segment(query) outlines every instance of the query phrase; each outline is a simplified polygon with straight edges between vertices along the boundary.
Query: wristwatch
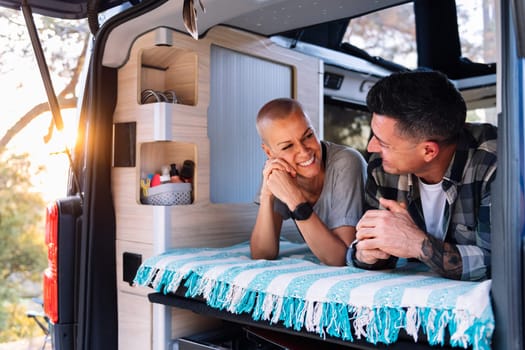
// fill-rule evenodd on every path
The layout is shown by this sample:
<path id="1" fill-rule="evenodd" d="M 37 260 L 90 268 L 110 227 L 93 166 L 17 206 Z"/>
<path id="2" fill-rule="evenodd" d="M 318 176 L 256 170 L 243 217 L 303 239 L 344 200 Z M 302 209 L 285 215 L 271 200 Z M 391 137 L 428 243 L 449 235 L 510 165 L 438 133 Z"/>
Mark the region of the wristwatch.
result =
<path id="1" fill-rule="evenodd" d="M 313 209 L 310 203 L 306 202 L 305 202 L 298 204 L 294 211 L 291 212 L 291 216 L 294 220 L 299 221 L 307 220 L 311 215 L 313 213 Z"/>
<path id="2" fill-rule="evenodd" d="M 356 246 L 359 241 L 357 239 L 352 242 L 347 251 L 346 260 L 347 266 L 352 266 L 364 269 L 371 270 L 379 270 L 391 268 L 395 268 L 398 258 L 392 255 L 385 259 L 378 259 L 376 263 L 372 264 L 368 264 L 360 261 L 356 258 Z"/>

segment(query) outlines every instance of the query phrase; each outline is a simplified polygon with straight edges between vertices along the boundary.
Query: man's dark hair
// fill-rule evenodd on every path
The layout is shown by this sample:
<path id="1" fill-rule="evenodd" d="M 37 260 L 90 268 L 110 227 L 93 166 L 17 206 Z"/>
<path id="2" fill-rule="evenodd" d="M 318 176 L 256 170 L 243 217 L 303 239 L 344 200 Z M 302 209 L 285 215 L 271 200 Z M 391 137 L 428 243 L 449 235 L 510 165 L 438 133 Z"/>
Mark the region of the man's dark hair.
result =
<path id="1" fill-rule="evenodd" d="M 367 106 L 371 112 L 393 118 L 397 120 L 397 130 L 401 135 L 416 139 L 420 141 L 427 140 L 454 144 L 465 123 L 466 113 L 466 104 L 460 93 L 444 74 L 434 71 L 414 71 L 410 72 L 395 73 L 378 81 L 369 91 L 367 97 Z"/>

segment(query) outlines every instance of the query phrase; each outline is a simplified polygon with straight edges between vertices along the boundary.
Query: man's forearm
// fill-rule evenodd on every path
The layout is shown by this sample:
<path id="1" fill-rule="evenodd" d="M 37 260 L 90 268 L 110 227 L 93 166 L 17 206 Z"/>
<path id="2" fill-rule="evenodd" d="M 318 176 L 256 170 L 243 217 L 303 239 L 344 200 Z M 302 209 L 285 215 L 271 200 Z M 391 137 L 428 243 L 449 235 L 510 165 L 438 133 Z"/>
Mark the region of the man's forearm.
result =
<path id="1" fill-rule="evenodd" d="M 456 246 L 452 244 L 443 242 L 428 234 L 422 244 L 422 256 L 418 258 L 433 270 L 444 277 L 459 280 L 462 276 L 463 266 L 461 254 Z"/>

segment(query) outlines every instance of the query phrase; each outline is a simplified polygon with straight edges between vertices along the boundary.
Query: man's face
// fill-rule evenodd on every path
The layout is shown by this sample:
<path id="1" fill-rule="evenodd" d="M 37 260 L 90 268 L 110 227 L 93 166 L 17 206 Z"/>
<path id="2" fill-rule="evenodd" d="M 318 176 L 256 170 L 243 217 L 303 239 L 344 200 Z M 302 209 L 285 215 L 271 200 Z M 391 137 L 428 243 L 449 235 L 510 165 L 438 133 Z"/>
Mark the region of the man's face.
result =
<path id="1" fill-rule="evenodd" d="M 262 146 L 269 158 L 281 158 L 290 164 L 296 171 L 298 176 L 309 178 L 313 177 L 319 174 L 322 164 L 322 155 L 320 142 L 317 137 L 313 128 L 305 117 L 299 113 L 295 113 L 287 118 L 265 122 L 261 129 L 263 138 L 267 142 Z"/>
<path id="2" fill-rule="evenodd" d="M 377 153 L 381 156 L 384 170 L 388 173 L 393 174 L 405 174 L 412 173 L 416 174 L 424 170 L 427 164 L 423 159 L 425 152 L 421 149 L 422 144 L 399 134 L 396 127 L 397 121 L 392 118 L 374 113 L 372 118 L 371 125 L 373 136 L 369 142 L 367 148 L 368 152 Z"/>

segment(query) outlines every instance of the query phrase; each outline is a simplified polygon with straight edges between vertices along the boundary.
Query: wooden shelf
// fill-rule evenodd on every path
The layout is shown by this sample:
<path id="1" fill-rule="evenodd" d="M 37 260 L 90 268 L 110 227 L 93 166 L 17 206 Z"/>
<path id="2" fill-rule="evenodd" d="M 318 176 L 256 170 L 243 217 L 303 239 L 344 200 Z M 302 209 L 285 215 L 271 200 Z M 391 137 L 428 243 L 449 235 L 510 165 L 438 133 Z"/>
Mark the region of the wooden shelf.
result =
<path id="1" fill-rule="evenodd" d="M 151 98 L 146 102 L 142 101 L 142 91 L 151 90 L 166 95 L 171 99 L 171 93 L 174 92 L 176 96 L 176 103 L 193 106 L 197 105 L 198 59 L 197 53 L 184 49 L 172 47 L 161 46 L 145 49 L 141 52 L 140 59 L 140 79 L 138 95 L 138 99 L 139 103 L 161 102 Z"/>
<path id="2" fill-rule="evenodd" d="M 195 144 L 182 142 L 168 141 L 156 141 L 140 144 L 140 161 L 139 178 L 137 182 L 139 190 L 136 202 L 141 203 L 140 196 L 140 179 L 144 178 L 149 174 L 161 173 L 162 166 L 169 166 L 172 164 L 176 164 L 178 170 L 180 171 L 185 160 L 192 160 L 195 164 L 195 169 L 193 175 L 193 179 L 196 179 L 197 173 L 197 148 Z M 192 197 L 195 198 L 195 194 L 197 190 L 196 182 L 194 181 L 192 185 Z"/>

